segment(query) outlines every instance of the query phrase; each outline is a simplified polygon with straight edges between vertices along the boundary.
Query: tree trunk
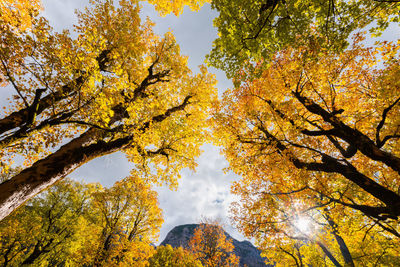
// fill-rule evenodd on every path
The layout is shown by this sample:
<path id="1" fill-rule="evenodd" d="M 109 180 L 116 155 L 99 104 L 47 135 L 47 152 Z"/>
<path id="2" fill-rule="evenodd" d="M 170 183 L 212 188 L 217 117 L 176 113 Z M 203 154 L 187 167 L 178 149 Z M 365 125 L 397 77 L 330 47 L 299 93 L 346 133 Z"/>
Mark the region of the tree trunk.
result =
<path id="1" fill-rule="evenodd" d="M 22 265 L 30 265 L 34 263 L 37 258 L 42 254 L 43 250 L 39 248 L 39 243 L 36 243 L 36 244 L 33 251 L 21 264 Z"/>
<path id="2" fill-rule="evenodd" d="M 14 210 L 31 198 L 64 177 L 83 164 L 97 157 L 115 152 L 128 144 L 131 140 L 130 136 L 121 138 L 107 142 L 101 140 L 96 142 L 95 136 L 99 134 L 99 130 L 95 129 L 89 129 L 80 136 L 74 139 L 49 156 L 36 162 L 11 179 L 0 184 L 0 220 L 6 217 Z"/>

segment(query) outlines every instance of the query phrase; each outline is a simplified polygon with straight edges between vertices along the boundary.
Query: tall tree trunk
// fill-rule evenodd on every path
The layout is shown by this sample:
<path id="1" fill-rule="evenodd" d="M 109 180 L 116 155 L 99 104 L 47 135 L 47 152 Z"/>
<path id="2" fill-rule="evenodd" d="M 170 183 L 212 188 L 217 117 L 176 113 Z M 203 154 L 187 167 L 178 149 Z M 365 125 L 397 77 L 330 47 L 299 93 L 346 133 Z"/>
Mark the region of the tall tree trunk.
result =
<path id="1" fill-rule="evenodd" d="M 129 136 L 106 142 L 102 140 L 96 140 L 94 136 L 98 135 L 100 130 L 94 129 L 89 129 L 80 136 L 74 139 L 49 156 L 36 162 L 30 167 L 25 169 L 20 173 L 11 179 L 0 184 L 0 221 L 7 216 L 26 201 L 74 170 L 85 163 L 97 157 L 115 152 L 130 143 L 131 137 Z"/>
<path id="2" fill-rule="evenodd" d="M 40 247 L 40 243 L 38 241 L 35 246 L 33 252 L 20 264 L 23 265 L 30 265 L 34 263 L 36 259 L 37 259 L 42 255 L 43 251 Z"/>

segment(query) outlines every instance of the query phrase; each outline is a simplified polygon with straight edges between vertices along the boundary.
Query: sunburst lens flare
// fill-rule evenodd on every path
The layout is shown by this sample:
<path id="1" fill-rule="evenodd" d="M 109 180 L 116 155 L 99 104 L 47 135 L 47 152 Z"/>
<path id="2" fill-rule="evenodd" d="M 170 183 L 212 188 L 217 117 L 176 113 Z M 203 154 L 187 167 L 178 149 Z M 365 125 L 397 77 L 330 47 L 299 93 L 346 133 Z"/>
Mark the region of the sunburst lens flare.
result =
<path id="1" fill-rule="evenodd" d="M 309 220 L 308 220 L 305 218 L 300 218 L 296 221 L 295 225 L 297 229 L 301 232 L 307 233 L 310 229 L 310 224 Z"/>

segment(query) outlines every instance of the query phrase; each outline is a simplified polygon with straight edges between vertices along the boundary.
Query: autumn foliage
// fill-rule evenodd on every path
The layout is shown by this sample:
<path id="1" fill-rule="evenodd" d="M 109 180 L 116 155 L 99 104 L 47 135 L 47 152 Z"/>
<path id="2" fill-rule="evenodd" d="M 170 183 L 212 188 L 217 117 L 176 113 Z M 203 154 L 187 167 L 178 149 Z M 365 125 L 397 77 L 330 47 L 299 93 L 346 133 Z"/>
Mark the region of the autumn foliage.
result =
<path id="1" fill-rule="evenodd" d="M 341 0 L 330 1 L 310 0 L 293 0 L 289 1 L 281 0 L 215 0 L 210 4 L 220 13 L 214 20 L 214 25 L 218 30 L 219 36 L 213 43 L 213 48 L 207 58 L 210 64 L 225 71 L 228 77 L 233 78 L 242 67 L 248 66 L 248 60 L 259 63 L 268 63 L 276 53 L 282 49 L 306 46 L 320 45 L 331 51 L 342 51 L 348 44 L 349 37 L 353 33 L 366 28 L 375 36 L 379 35 L 393 22 L 398 23 L 400 7 L 397 0 L 359 0 L 355 1 Z"/>
<path id="2" fill-rule="evenodd" d="M 181 168 L 194 168 L 196 164 L 194 160 L 200 153 L 199 147 L 208 139 L 207 122 L 210 107 L 215 95 L 213 76 L 202 65 L 198 74 L 193 74 L 187 66 L 187 58 L 182 56 L 172 34 L 168 33 L 161 37 L 154 34 L 150 20 L 141 21 L 138 3 L 134 1 L 120 1 L 117 8 L 112 1 L 92 1 L 90 7 L 78 14 L 79 21 L 75 28 L 75 38 L 67 31 L 54 34 L 46 18 L 34 16 L 31 30 L 18 34 L 8 28 L 2 29 L 2 42 L 7 45 L 0 46 L 0 71 L 16 94 L 0 121 L 1 171 L 6 173 L 16 155 L 23 158 L 26 168 L 19 174 L 0 185 L 1 219 L 6 216 L 25 201 L 85 163 L 95 158 L 122 150 L 131 162 L 136 164 L 138 171 L 154 182 L 165 182 L 175 187 Z"/>
<path id="3" fill-rule="evenodd" d="M 213 0 L 210 6 L 220 12 L 214 23 L 219 32 L 207 60 L 210 65 L 223 69 L 234 84 L 218 101 L 214 76 L 202 65 L 197 73 L 192 73 L 171 32 L 159 37 L 152 31 L 153 23 L 141 17 L 139 0 L 91 0 L 87 9 L 76 12 L 79 20 L 72 31 L 54 32 L 46 18 L 40 16 L 41 2 L 34 0 L 0 1 L 0 85 L 15 92 L 0 117 L 0 263 L 6 266 L 26 265 L 147 266 L 237 266 L 239 261 L 220 226 L 204 223 L 197 228 L 187 248 L 153 247 L 163 220 L 153 185 L 166 184 L 175 189 L 182 168 L 194 169 L 201 145 L 211 141 L 220 146 L 229 164 L 228 169 L 242 177 L 232 185 L 232 192 L 240 198 L 232 207 L 232 219 L 240 231 L 254 240 L 270 263 L 279 266 L 400 266 L 400 248 L 400 152 L 400 41 L 377 41 L 372 46 L 365 43 L 399 21 L 400 1 L 363 0 L 355 1 Z M 109 188 L 72 182 L 64 177 L 91 159 L 122 151 L 134 165 L 131 175 Z M 185 5 L 196 11 L 208 0 L 148 0 L 161 15 L 182 14 Z"/>
<path id="4" fill-rule="evenodd" d="M 95 236 L 99 233 L 98 229 L 89 219 L 91 212 L 91 195 L 96 189 L 96 185 L 85 185 L 66 179 L 65 180 L 28 202 L 25 206 L 18 210 L 11 216 L 1 222 L 0 227 L 0 263 L 4 266 L 12 266 L 31 265 L 42 266 L 51 265 L 63 262 L 67 264 L 74 264 L 78 260 L 82 258 L 80 251 L 85 246 L 91 246 Z"/>
<path id="5" fill-rule="evenodd" d="M 215 0 L 211 5 L 221 12 L 215 22 L 220 33 L 208 58 L 210 64 L 223 69 L 229 77 L 233 77 L 234 87 L 225 93 L 213 116 L 217 140 L 230 164 L 229 169 L 240 175 L 242 179 L 232 185 L 232 192 L 241 198 L 232 208 L 232 219 L 244 234 L 254 238 L 272 264 L 284 266 L 319 266 L 323 265 L 342 266 L 374 265 L 398 266 L 400 201 L 398 180 L 400 167 L 399 154 L 400 96 L 398 80 L 399 60 L 399 41 L 388 42 L 381 40 L 369 48 L 363 45 L 366 34 L 361 32 L 368 29 L 373 36 L 378 36 L 393 22 L 399 22 L 397 1 L 235 1 Z"/>
<path id="6" fill-rule="evenodd" d="M 215 112 L 216 132 L 220 138 L 231 169 L 243 177 L 240 181 L 235 183 L 232 188 L 233 192 L 241 197 L 241 202 L 233 207 L 234 219 L 240 229 L 249 236 L 254 236 L 272 259 L 279 258 L 271 252 L 278 251 L 290 258 L 303 259 L 298 254 L 307 250 L 307 259 L 319 258 L 309 263 L 319 265 L 324 257 L 308 255 L 322 254 L 329 258 L 329 254 L 337 254 L 331 258 L 331 263 L 352 261 L 342 249 L 350 244 L 353 257 L 361 262 L 367 259 L 386 264 L 399 255 L 399 229 L 398 225 L 400 198 L 398 194 L 399 160 L 399 135 L 400 87 L 396 78 L 399 68 L 398 52 L 399 43 L 381 42 L 374 47 L 366 48 L 361 44 L 362 36 L 356 35 L 351 46 L 341 54 L 323 49 L 305 47 L 293 49 L 288 48 L 275 55 L 268 68 L 264 68 L 260 77 L 249 80 L 240 80 L 242 76 L 249 76 L 244 68 L 237 78 L 241 85 L 225 92 L 220 108 Z M 310 222 L 309 234 L 300 233 L 295 222 L 305 218 Z M 360 238 L 354 240 L 355 227 L 359 227 Z M 373 240 L 373 246 L 365 246 L 366 240 Z M 384 59 L 383 66 L 378 65 L 380 59 Z M 381 251 L 375 254 L 369 250 Z"/>
<path id="7" fill-rule="evenodd" d="M 94 266 L 147 266 L 148 260 L 155 252 L 152 243 L 156 242 L 162 221 L 162 212 L 158 206 L 157 193 L 137 177 L 128 177 L 109 188 L 103 188 L 98 184 L 82 184 L 66 179 L 58 183 L 40 196 L 36 197 L 10 217 L 2 221 L 0 228 L 0 263 L 4 266 L 13 266 L 31 264 L 44 266 L 62 264 L 73 266 L 89 265 Z"/>
<path id="8" fill-rule="evenodd" d="M 31 28 L 32 24 L 32 20 L 35 15 L 40 11 L 41 7 L 41 0 L 2 0 L 0 3 L 0 28 L 8 28 L 16 32 L 21 32 Z"/>
<path id="9" fill-rule="evenodd" d="M 190 240 L 188 245 L 189 251 L 195 255 L 196 259 L 200 260 L 203 265 L 211 267 L 234 266 L 238 266 L 239 262 L 239 259 L 233 252 L 234 247 L 231 240 L 227 239 L 224 232 L 222 228 L 218 223 L 214 222 L 202 223 L 194 230 L 193 236 Z"/>
<path id="10" fill-rule="evenodd" d="M 126 266 L 145 266 L 154 249 L 150 243 L 157 241 L 159 230 L 163 221 L 162 216 L 162 212 L 158 205 L 157 193 L 151 189 L 150 185 L 138 177 L 128 177 L 121 181 L 116 183 L 113 187 L 96 192 L 93 196 L 93 212 L 97 215 L 96 222 L 101 228 L 101 234 L 98 240 L 98 244 L 95 253 L 94 262 L 95 266 L 119 266 L 122 264 Z"/>
<path id="11" fill-rule="evenodd" d="M 202 267 L 200 260 L 196 259 L 196 255 L 192 253 L 186 249 L 182 248 L 183 247 L 173 248 L 170 244 L 165 246 L 161 246 L 157 247 L 156 253 L 149 259 L 149 266 L 156 267 L 162 267 L 166 266 L 175 267 Z"/>

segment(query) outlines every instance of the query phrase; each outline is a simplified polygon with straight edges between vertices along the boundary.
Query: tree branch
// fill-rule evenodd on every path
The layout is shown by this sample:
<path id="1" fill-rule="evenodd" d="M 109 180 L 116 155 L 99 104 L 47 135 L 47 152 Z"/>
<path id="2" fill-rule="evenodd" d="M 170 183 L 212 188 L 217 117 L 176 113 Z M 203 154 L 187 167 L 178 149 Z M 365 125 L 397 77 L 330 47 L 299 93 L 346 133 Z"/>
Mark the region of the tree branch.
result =
<path id="1" fill-rule="evenodd" d="M 354 183 L 367 192 L 387 205 L 385 208 L 373 209 L 375 213 L 375 217 L 383 219 L 390 218 L 397 218 L 400 214 L 400 196 L 361 173 L 353 166 L 348 162 L 345 164 L 340 163 L 338 160 L 324 153 L 317 151 L 322 157 L 322 162 L 305 162 L 299 159 L 289 152 L 287 147 L 273 135 L 261 124 L 258 127 L 264 134 L 266 138 L 272 141 L 277 148 L 282 154 L 286 151 L 288 158 L 297 169 L 305 169 L 309 171 L 314 171 L 330 173 L 336 173 L 340 174 L 348 180 Z M 363 212 L 372 212 L 372 210 L 367 207 L 363 207 Z"/>
<path id="2" fill-rule="evenodd" d="M 29 105 L 27 101 L 23 95 L 22 94 L 20 90 L 15 81 L 14 77 L 12 77 L 5 63 L 1 57 L 1 62 L 6 73 L 6 74 L 14 88 L 23 101 L 27 109 L 28 107 L 29 109 Z"/>
<path id="3" fill-rule="evenodd" d="M 343 258 L 345 262 L 345 266 L 353 267 L 355 266 L 353 260 L 352 256 L 344 240 L 339 234 L 337 227 L 338 227 L 336 223 L 333 220 L 328 213 L 328 211 L 325 207 L 323 215 L 326 219 L 332 230 L 332 234 L 333 234 L 338 244 Z"/>
<path id="4" fill-rule="evenodd" d="M 400 97 L 399 97 L 390 105 L 386 108 L 384 110 L 382 114 L 382 118 L 380 122 L 378 124 L 376 128 L 376 143 L 379 148 L 380 148 L 384 145 L 387 140 L 385 141 L 381 141 L 380 138 L 380 132 L 384 125 L 387 115 L 394 106 L 400 101 Z"/>
<path id="5" fill-rule="evenodd" d="M 53 93 L 49 94 L 38 101 L 37 105 L 36 114 L 37 115 L 41 114 L 43 111 L 52 106 L 56 103 L 66 98 L 71 96 L 70 93 L 77 93 L 73 90 L 80 86 L 84 83 L 84 77 L 80 76 L 72 83 L 63 86 L 62 89 Z M 29 117 L 30 107 L 24 108 L 18 111 L 14 112 L 0 120 L 0 134 L 2 134 L 17 127 L 21 127 L 28 122 L 27 118 Z"/>
<path id="6" fill-rule="evenodd" d="M 301 95 L 299 91 L 293 91 L 292 93 L 307 110 L 312 113 L 318 115 L 322 117 L 324 121 L 332 125 L 336 131 L 335 135 L 340 138 L 347 142 L 348 144 L 364 154 L 366 156 L 373 160 L 382 162 L 400 174 L 400 158 L 390 153 L 384 151 L 379 148 L 370 138 L 359 131 L 348 126 L 342 122 L 335 116 L 334 112 L 331 113 L 325 110 L 320 106 L 316 103 L 309 99 Z"/>
<path id="7" fill-rule="evenodd" d="M 288 255 L 292 258 L 293 258 L 297 267 L 301 267 L 304 265 L 299 265 L 299 263 L 296 257 L 291 253 L 279 246 L 279 249 L 284 252 L 284 253 Z"/>
<path id="8" fill-rule="evenodd" d="M 70 82 L 64 85 L 58 90 L 52 93 L 51 93 L 37 101 L 33 101 L 34 105 L 29 105 L 26 101 L 26 107 L 12 113 L 4 118 L 0 119 L 0 134 L 2 134 L 17 127 L 21 128 L 25 124 L 29 125 L 30 118 L 34 115 L 36 116 L 40 114 L 45 110 L 52 106 L 58 102 L 64 99 L 72 96 L 76 94 L 79 90 L 86 80 L 86 78 L 89 74 L 85 74 L 81 72 L 81 75 Z M 106 65 L 109 61 L 108 54 L 112 51 L 108 50 L 103 50 L 96 59 L 99 65 L 100 69 Z M 35 99 L 39 93 L 41 89 L 37 89 L 36 92 Z M 35 111 L 33 114 L 31 111 L 31 106 L 33 106 Z"/>
<path id="9" fill-rule="evenodd" d="M 11 179 L 0 184 L 0 192 L 3 192 L 0 196 L 0 220 L 6 217 L 16 208 L 35 195 L 62 178 L 83 164 L 95 158 L 105 155 L 113 153 L 126 147 L 131 144 L 134 136 L 128 135 L 108 142 L 98 138 L 104 137 L 104 130 L 100 130 L 92 127 L 80 136 L 71 141 L 52 154 L 34 163 L 32 166 L 25 169 Z M 151 123 L 160 123 L 169 117 L 174 113 L 183 110 L 186 106 L 190 104 L 191 95 L 188 95 L 181 104 L 168 109 L 162 114 L 155 116 L 141 126 L 138 130 L 144 132 L 150 127 Z"/>

